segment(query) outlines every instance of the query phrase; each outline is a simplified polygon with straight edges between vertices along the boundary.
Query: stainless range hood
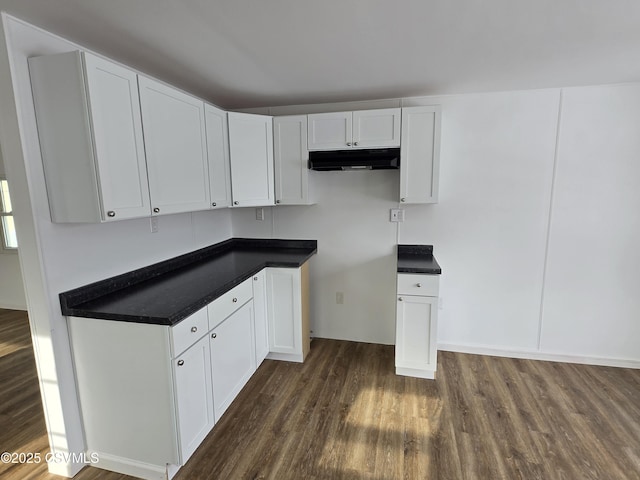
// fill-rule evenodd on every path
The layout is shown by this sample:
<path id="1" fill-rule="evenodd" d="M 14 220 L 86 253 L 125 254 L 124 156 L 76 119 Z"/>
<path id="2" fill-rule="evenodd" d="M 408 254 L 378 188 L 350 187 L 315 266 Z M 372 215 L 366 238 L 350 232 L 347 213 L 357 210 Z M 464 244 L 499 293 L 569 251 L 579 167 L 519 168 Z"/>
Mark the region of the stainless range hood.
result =
<path id="1" fill-rule="evenodd" d="M 315 151 L 309 152 L 309 169 L 320 171 L 345 170 L 355 170 L 366 169 L 370 170 L 383 169 L 398 169 L 400 164 L 400 148 L 388 148 L 386 149 L 360 149 L 329 151 Z"/>

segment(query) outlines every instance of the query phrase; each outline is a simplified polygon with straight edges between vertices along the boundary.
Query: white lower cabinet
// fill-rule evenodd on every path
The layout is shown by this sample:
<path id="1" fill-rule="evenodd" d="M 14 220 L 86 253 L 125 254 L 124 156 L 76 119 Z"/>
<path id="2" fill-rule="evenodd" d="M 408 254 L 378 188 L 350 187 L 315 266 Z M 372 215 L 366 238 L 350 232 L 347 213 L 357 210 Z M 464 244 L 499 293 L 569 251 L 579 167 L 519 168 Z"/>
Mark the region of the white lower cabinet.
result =
<path id="1" fill-rule="evenodd" d="M 269 342 L 266 297 L 266 269 L 264 269 L 253 276 L 253 292 L 255 344 L 256 366 L 258 368 L 267 356 L 269 352 Z"/>
<path id="2" fill-rule="evenodd" d="M 434 275 L 410 274 L 398 274 L 398 283 L 396 329 L 396 345 L 395 362 L 397 374 L 416 377 L 434 379 L 437 368 L 437 346 L 438 276 Z"/>
<path id="3" fill-rule="evenodd" d="M 215 424 L 214 413 L 212 374 L 210 363 L 210 348 L 208 339 L 206 335 L 177 358 L 173 360 L 173 366 L 177 414 L 181 464 L 186 462 Z"/>
<path id="4" fill-rule="evenodd" d="M 256 368 L 253 327 L 253 302 L 249 301 L 214 328 L 210 334 L 211 358 L 211 367 L 213 374 L 213 397 L 215 409 L 215 417 L 217 422 L 246 383 L 254 372 Z"/>
<path id="5" fill-rule="evenodd" d="M 68 322 L 79 400 L 88 452 L 99 454 L 97 467 L 146 479 L 169 479 L 184 465 L 233 401 L 265 357 L 302 362 L 309 349 L 308 296 L 308 269 L 306 264 L 299 268 L 266 268 L 219 297 L 208 305 L 172 327 L 168 326 L 87 318 L 68 317 Z"/>
<path id="6" fill-rule="evenodd" d="M 269 344 L 269 359 L 303 362 L 310 349 L 310 339 L 308 301 L 308 266 L 305 264 L 298 269 L 286 268 L 266 268 L 267 315 Z"/>

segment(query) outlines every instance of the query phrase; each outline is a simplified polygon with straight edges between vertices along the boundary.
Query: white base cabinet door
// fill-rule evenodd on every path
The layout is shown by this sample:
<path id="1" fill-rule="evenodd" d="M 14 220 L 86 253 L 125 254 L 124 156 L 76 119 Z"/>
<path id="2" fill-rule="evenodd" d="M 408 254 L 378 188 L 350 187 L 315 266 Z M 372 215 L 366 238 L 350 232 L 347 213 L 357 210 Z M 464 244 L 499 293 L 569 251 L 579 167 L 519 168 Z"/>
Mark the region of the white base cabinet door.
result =
<path id="1" fill-rule="evenodd" d="M 267 313 L 269 336 L 269 359 L 303 362 L 310 349 L 308 303 L 308 263 L 297 269 L 289 268 L 266 268 Z"/>
<path id="2" fill-rule="evenodd" d="M 275 205 L 274 190 L 273 133 L 272 116 L 228 112 L 228 122 L 231 170 L 231 177 L 233 206 L 238 207 L 261 206 Z"/>
<path id="3" fill-rule="evenodd" d="M 205 336 L 174 360 L 173 358 L 173 367 L 176 397 L 181 464 L 184 465 L 215 424 L 214 415 L 213 391 L 210 358 L 210 346 L 208 337 Z"/>
<path id="4" fill-rule="evenodd" d="M 206 139 L 204 104 L 203 101 L 148 78 L 139 77 L 140 96 L 152 211 L 154 215 L 169 214 L 210 209 L 210 194 Z"/>
<path id="5" fill-rule="evenodd" d="M 398 374 L 428 378 L 435 378 L 437 351 L 435 341 L 436 336 L 438 297 L 399 295 L 397 302 L 396 348 L 396 370 Z"/>
<path id="6" fill-rule="evenodd" d="M 51 216 L 53 222 L 105 222 L 151 215 L 137 78 L 137 73 L 85 52 L 74 51 L 66 53 L 29 58 L 29 66 Z"/>
<path id="7" fill-rule="evenodd" d="M 254 333 L 253 328 L 253 304 L 250 300 L 227 318 L 210 332 L 211 362 L 213 377 L 213 397 L 216 423 L 249 379 L 256 370 Z"/>
<path id="8" fill-rule="evenodd" d="M 400 165 L 400 203 L 420 204 L 437 203 L 439 190 L 439 160 L 441 111 L 440 106 L 428 106 L 424 107 L 402 108 L 401 158 Z"/>
<path id="9" fill-rule="evenodd" d="M 266 292 L 266 270 L 263 269 L 253 277 L 253 299 L 254 313 L 255 335 L 256 367 L 259 367 L 263 360 L 265 359 L 269 352 L 268 324 L 267 317 Z"/>

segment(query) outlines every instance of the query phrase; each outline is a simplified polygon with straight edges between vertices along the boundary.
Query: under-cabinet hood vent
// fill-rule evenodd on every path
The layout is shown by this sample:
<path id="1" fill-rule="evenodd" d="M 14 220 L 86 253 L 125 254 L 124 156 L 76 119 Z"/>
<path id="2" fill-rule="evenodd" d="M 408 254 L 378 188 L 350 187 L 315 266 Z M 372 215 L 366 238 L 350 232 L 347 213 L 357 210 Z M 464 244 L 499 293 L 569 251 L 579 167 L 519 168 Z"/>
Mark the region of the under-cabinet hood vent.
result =
<path id="1" fill-rule="evenodd" d="M 315 151 L 309 152 L 309 169 L 320 171 L 345 170 L 362 170 L 366 169 L 370 170 L 383 169 L 398 169 L 400 164 L 400 148 L 389 148 L 387 149 L 359 149 L 332 151 Z"/>

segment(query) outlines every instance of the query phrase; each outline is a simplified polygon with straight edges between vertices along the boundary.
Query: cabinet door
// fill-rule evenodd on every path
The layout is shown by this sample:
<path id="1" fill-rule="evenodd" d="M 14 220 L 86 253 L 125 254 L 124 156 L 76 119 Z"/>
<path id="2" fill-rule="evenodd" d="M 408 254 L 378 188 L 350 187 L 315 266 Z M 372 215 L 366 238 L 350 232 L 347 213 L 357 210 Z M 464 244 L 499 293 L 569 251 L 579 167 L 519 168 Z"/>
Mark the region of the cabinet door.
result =
<path id="1" fill-rule="evenodd" d="M 209 180 L 206 145 L 204 102 L 160 83 L 144 77 L 139 77 L 140 93 L 152 212 L 157 215 L 201 210 L 210 208 Z"/>
<path id="2" fill-rule="evenodd" d="M 307 137 L 307 116 L 301 115 L 293 116 L 273 117 L 274 146 L 275 186 L 276 204 L 302 205 L 311 203 L 309 196 L 309 179 Z"/>
<path id="3" fill-rule="evenodd" d="M 212 376 L 211 372 L 209 339 L 205 336 L 177 358 L 173 360 L 180 452 L 181 463 L 183 466 L 214 425 L 214 417 L 212 391 Z"/>
<path id="4" fill-rule="evenodd" d="M 301 282 L 300 269 L 286 268 L 267 268 L 266 273 L 267 299 L 267 315 L 268 319 L 270 352 L 283 354 L 302 355 L 302 318 L 301 295 Z"/>
<path id="5" fill-rule="evenodd" d="M 272 117 L 268 116 L 229 112 L 228 117 L 233 206 L 265 206 L 275 204 L 274 193 L 273 136 Z"/>
<path id="6" fill-rule="evenodd" d="M 323 150 L 342 150 L 351 148 L 352 144 L 352 112 L 338 112 L 336 113 L 330 113 L 314 114 L 308 115 L 308 148 L 310 151 Z"/>
<path id="7" fill-rule="evenodd" d="M 437 355 L 436 342 L 437 311 L 438 297 L 428 297 L 400 295 L 397 299 L 396 350 L 396 367 L 420 370 L 427 372 L 426 376 L 433 375 L 436 369 L 436 359 Z"/>
<path id="8" fill-rule="evenodd" d="M 249 301 L 210 332 L 211 361 L 213 376 L 213 393 L 216 423 L 249 379 L 256 369 L 253 324 L 253 308 L 252 301 Z"/>
<path id="9" fill-rule="evenodd" d="M 264 269 L 253 277 L 253 302 L 254 312 L 256 364 L 258 367 L 266 357 L 269 352 L 269 345 L 266 298 L 266 272 Z"/>
<path id="10" fill-rule="evenodd" d="M 437 203 L 438 199 L 439 158 L 440 142 L 440 123 L 441 115 L 439 106 L 430 106 L 426 107 L 402 108 L 402 132 L 400 174 L 400 203 Z"/>
<path id="11" fill-rule="evenodd" d="M 357 111 L 353 112 L 353 148 L 400 147 L 401 117 L 401 108 L 395 108 L 393 109 L 384 109 Z"/>
<path id="12" fill-rule="evenodd" d="M 209 167 L 211 204 L 212 208 L 225 208 L 231 205 L 230 167 L 228 137 L 227 116 L 226 112 L 210 105 L 205 104 L 205 119 L 207 139 L 207 152 Z"/>
<path id="13" fill-rule="evenodd" d="M 89 54 L 83 53 L 88 99 L 94 142 L 94 148 L 97 165 L 97 174 L 102 200 L 102 213 L 104 221 L 116 220 L 150 215 L 150 205 L 137 80 L 137 76 L 134 72 Z"/>

